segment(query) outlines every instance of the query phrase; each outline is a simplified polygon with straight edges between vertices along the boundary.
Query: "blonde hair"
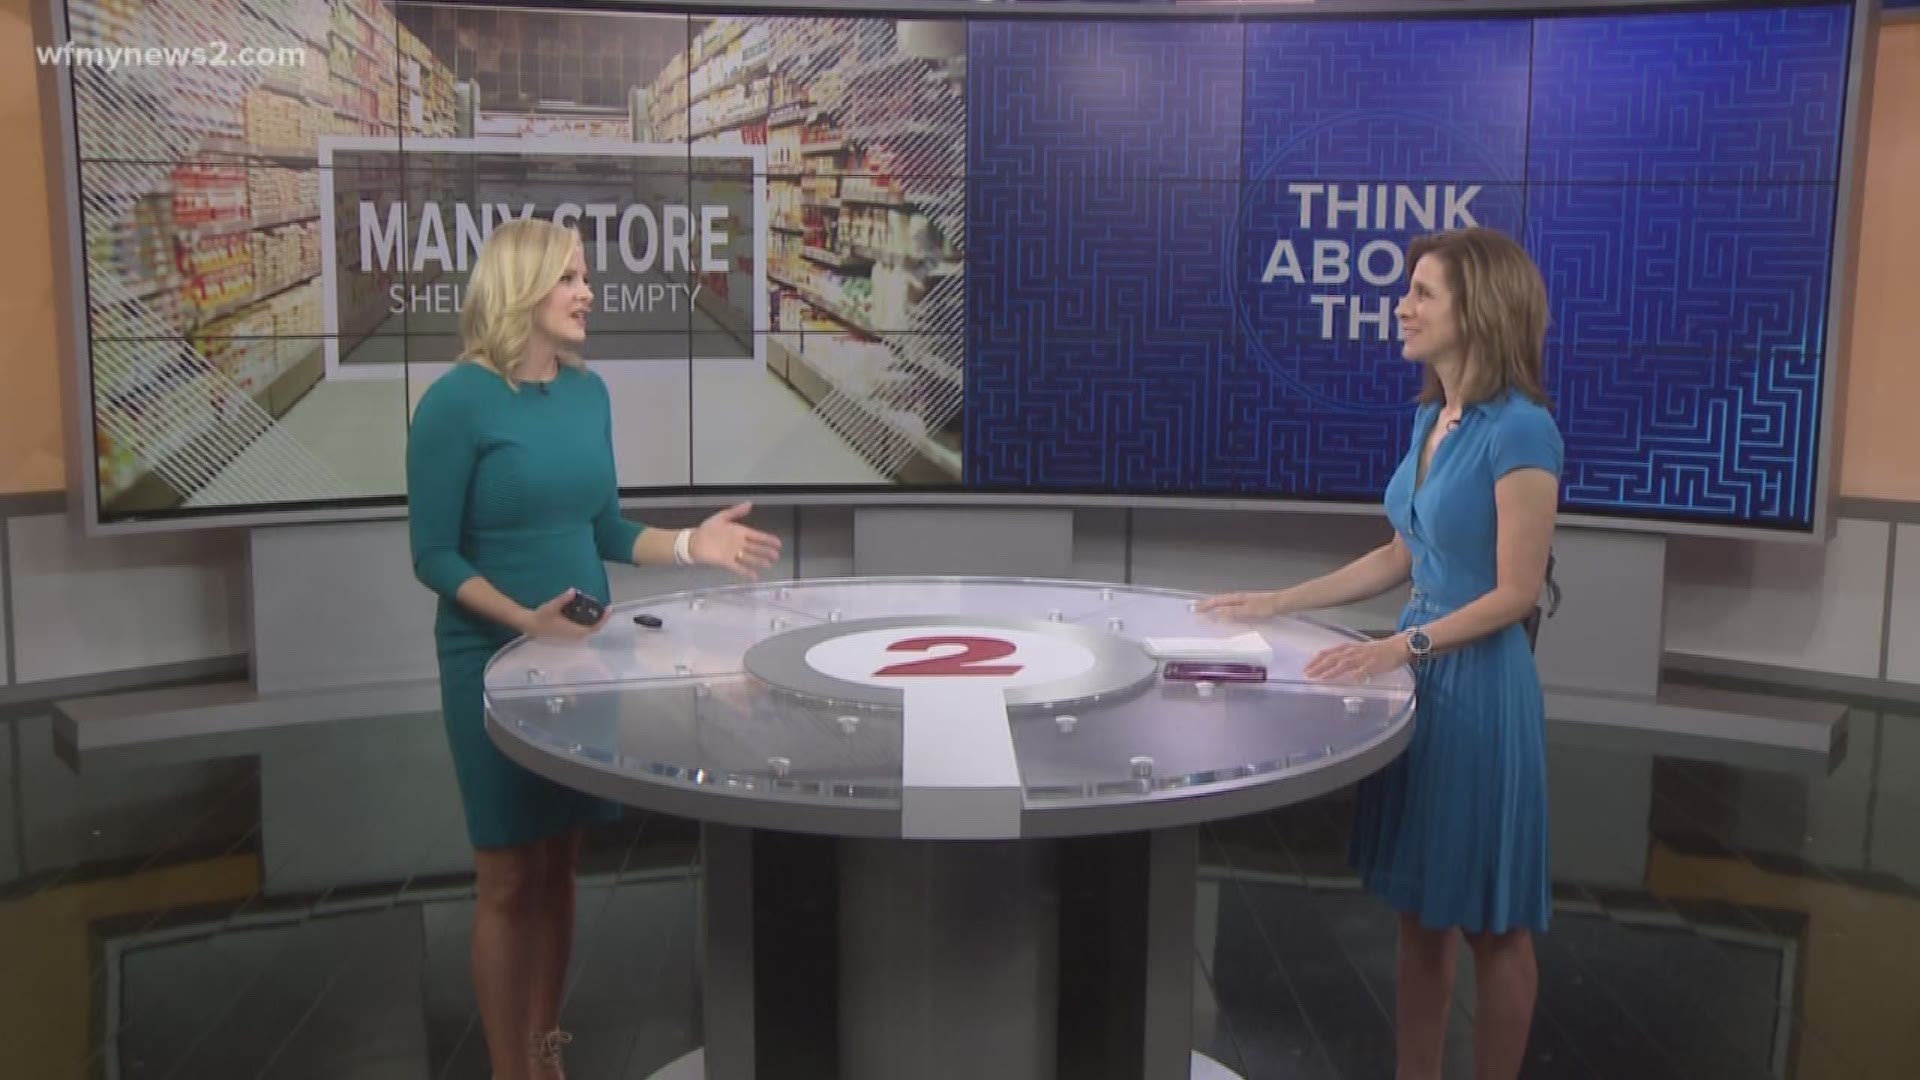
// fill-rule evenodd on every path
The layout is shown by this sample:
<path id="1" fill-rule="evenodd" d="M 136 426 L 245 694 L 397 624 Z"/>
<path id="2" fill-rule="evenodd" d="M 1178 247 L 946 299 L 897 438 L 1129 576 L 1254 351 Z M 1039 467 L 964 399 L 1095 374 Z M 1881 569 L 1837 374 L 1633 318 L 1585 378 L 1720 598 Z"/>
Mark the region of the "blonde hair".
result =
<path id="1" fill-rule="evenodd" d="M 1539 404 L 1552 407 L 1544 388 L 1544 345 L 1549 318 L 1547 294 L 1541 272 L 1527 251 L 1504 233 L 1481 226 L 1421 237 L 1410 244 L 1407 263 L 1410 272 L 1424 255 L 1437 255 L 1455 304 L 1467 360 L 1461 392 L 1463 405 L 1489 400 L 1514 389 Z M 1444 395 L 1438 376 L 1428 367 L 1419 400 L 1424 403 L 1441 402 Z"/>
<path id="2" fill-rule="evenodd" d="M 561 279 L 580 240 L 574 230 L 543 220 L 528 218 L 499 224 L 483 244 L 469 281 L 461 315 L 462 349 L 459 359 L 476 361 L 497 372 L 512 386 L 518 387 L 518 371 L 533 329 L 533 312 Z M 561 363 L 578 366 L 581 358 L 563 349 L 558 355 Z"/>

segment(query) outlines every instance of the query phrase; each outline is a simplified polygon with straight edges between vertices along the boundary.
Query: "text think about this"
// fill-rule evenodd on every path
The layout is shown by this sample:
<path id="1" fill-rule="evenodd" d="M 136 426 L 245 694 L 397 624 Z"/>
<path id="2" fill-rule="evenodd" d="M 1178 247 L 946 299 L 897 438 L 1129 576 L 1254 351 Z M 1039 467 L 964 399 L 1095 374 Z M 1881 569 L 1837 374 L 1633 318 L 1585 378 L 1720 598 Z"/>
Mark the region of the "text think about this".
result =
<path id="1" fill-rule="evenodd" d="M 1307 299 L 1320 311 L 1319 333 L 1322 340 L 1394 340 L 1399 334 L 1392 314 L 1407 273 L 1404 236 L 1479 225 L 1471 207 L 1481 185 L 1427 185 L 1290 183 L 1285 190 L 1297 201 L 1296 234 L 1279 237 L 1269 252 L 1260 279 L 1262 286 L 1281 281 L 1316 290 Z M 1350 285 L 1356 280 L 1389 295 L 1366 297 L 1330 289 Z M 1315 236 L 1317 230 L 1340 233 L 1339 237 Z M 1394 234 L 1362 241 L 1367 233 Z"/>

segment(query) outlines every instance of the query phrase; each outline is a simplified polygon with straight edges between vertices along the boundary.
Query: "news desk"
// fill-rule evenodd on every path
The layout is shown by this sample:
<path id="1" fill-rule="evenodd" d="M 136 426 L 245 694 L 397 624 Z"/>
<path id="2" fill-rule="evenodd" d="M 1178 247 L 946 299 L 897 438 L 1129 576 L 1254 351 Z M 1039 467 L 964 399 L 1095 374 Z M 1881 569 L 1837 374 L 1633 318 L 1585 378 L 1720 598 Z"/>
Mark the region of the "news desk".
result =
<path id="1" fill-rule="evenodd" d="M 1414 681 L 1405 669 L 1355 685 L 1311 682 L 1300 671 L 1314 652 L 1360 634 L 1301 617 L 1234 625 L 1194 612 L 1195 594 L 1095 582 L 898 576 L 735 585 L 615 605 L 605 628 L 578 646 L 519 640 L 500 652 L 486 674 L 489 735 L 507 755 L 555 781 L 630 805 L 701 822 L 701 1003 L 705 1048 L 656 1074 L 661 1079 L 1166 1080 L 1234 1075 L 1192 1049 L 1195 894 L 1199 824 L 1272 809 L 1348 785 L 1388 763 L 1412 736 Z M 1253 630 L 1272 648 L 1265 682 L 1171 680 L 1145 638 L 1230 638 Z"/>

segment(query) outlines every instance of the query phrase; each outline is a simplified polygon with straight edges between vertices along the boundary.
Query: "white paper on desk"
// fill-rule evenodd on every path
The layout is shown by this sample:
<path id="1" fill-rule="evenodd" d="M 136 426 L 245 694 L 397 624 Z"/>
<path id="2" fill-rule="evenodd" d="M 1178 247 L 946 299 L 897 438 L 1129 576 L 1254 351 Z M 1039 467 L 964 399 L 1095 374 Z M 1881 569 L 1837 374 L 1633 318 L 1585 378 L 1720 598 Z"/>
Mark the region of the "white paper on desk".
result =
<path id="1" fill-rule="evenodd" d="M 1143 642 L 1148 653 L 1158 659 L 1169 660 L 1210 660 L 1257 663 L 1270 663 L 1272 656 L 1271 644 L 1261 635 L 1253 630 L 1228 638 L 1180 637 L 1146 637 Z"/>

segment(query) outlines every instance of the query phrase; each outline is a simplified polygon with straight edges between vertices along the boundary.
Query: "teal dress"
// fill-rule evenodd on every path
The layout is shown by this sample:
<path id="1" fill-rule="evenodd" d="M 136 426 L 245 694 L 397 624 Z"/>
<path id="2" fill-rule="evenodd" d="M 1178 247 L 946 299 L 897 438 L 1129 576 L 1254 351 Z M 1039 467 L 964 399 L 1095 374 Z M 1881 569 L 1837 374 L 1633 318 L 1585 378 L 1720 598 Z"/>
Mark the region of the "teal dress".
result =
<path id="1" fill-rule="evenodd" d="M 1458 927 L 1472 933 L 1547 929 L 1550 911 L 1550 869 L 1542 688 L 1524 627 L 1518 623 L 1416 666 L 1416 728 L 1405 754 L 1360 784 L 1349 854 L 1367 889 L 1431 929 Z M 1413 591 L 1399 622 L 1401 628 L 1429 624 L 1490 591 L 1496 585 L 1496 480 L 1517 468 L 1538 468 L 1560 476 L 1564 445 L 1549 411 L 1521 395 L 1513 394 L 1464 409 L 1460 426 L 1438 445 L 1423 483 L 1417 475 L 1420 452 L 1438 416 L 1438 404 L 1420 408 L 1411 446 L 1386 489 L 1386 515 L 1411 552 Z"/>
<path id="2" fill-rule="evenodd" d="M 453 598 L 462 583 L 477 575 L 526 608 L 534 608 L 571 588 L 609 600 L 605 561 L 631 562 L 635 540 L 645 527 L 621 518 L 618 507 L 609 396 L 603 380 L 589 370 L 563 366 L 553 382 L 513 387 L 487 367 L 463 362 L 430 385 L 417 406 L 409 433 L 407 461 L 411 548 L 416 577 L 439 597 L 435 628 L 444 722 L 474 848 L 514 847 L 577 827 L 616 820 L 620 806 L 553 783 L 513 762 L 495 747 L 484 730 L 483 670 L 491 657 L 517 635 L 462 607 Z"/>

